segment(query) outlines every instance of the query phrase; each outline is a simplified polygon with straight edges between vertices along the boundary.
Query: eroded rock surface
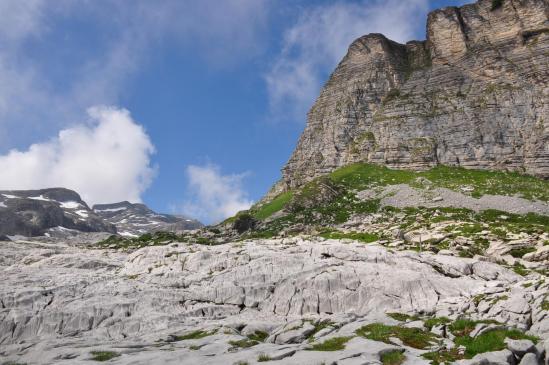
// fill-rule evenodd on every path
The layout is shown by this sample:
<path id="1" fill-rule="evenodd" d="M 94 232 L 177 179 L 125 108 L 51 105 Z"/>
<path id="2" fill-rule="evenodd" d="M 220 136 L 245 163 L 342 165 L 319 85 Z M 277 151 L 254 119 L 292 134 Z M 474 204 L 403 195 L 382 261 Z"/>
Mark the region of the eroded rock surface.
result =
<path id="1" fill-rule="evenodd" d="M 491 319 L 545 338 L 549 336 L 549 315 L 542 309 L 549 287 L 540 274 L 532 273 L 525 278 L 500 265 L 486 261 L 407 251 L 393 252 L 384 247 L 356 242 L 295 237 L 285 239 L 247 241 L 214 246 L 179 243 L 144 248 L 131 252 L 117 250 L 87 249 L 70 245 L 23 242 L 1 243 L 0 328 L 0 357 L 29 364 L 88 363 L 93 351 L 113 352 L 117 356 L 110 361 L 116 364 L 149 364 L 174 363 L 233 364 L 243 360 L 254 364 L 261 356 L 279 359 L 280 364 L 359 363 L 378 361 L 383 351 L 400 348 L 413 363 L 429 363 L 419 356 L 430 349 L 418 350 L 399 343 L 384 343 L 357 336 L 355 330 L 371 323 L 397 324 L 387 313 L 407 313 L 425 318 L 466 316 L 475 319 Z M 313 344 L 342 337 L 347 341 L 343 349 L 336 351 L 308 351 Z M 257 333 L 263 334 L 249 347 L 243 346 Z M 188 340 L 182 337 L 201 330 L 204 336 L 191 335 Z M 422 327 L 421 320 L 409 324 Z M 318 327 L 319 321 L 326 321 L 327 325 Z"/>

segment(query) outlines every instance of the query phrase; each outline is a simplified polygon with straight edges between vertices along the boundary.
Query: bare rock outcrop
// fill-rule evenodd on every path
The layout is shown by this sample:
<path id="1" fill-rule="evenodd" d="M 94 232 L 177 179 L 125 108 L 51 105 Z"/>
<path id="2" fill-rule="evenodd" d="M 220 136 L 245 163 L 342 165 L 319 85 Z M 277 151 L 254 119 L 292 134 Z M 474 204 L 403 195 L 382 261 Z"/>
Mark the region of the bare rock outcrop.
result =
<path id="1" fill-rule="evenodd" d="M 283 177 L 274 192 L 296 187 L 314 178 L 350 163 L 369 162 L 396 168 L 423 169 L 439 164 L 485 169 L 512 170 L 547 178 L 549 174 L 549 2 L 545 0 L 506 0 L 497 8 L 491 0 L 480 0 L 473 4 L 436 10 L 428 15 L 427 41 L 411 41 L 404 45 L 392 41 L 380 34 L 369 34 L 354 41 L 345 56 L 331 76 L 308 115 L 307 125 L 292 156 L 282 171 Z"/>

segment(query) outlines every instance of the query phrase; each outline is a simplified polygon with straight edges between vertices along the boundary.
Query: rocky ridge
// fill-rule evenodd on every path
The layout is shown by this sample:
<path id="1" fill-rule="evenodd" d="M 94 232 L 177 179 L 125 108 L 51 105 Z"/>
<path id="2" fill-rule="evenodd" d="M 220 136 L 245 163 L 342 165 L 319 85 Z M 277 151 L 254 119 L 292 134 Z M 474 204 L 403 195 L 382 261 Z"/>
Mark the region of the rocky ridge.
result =
<path id="1" fill-rule="evenodd" d="M 28 236 L 64 236 L 81 232 L 103 232 L 116 233 L 116 227 L 105 221 L 91 210 L 76 192 L 67 189 L 57 188 L 23 191 L 0 191 L 0 236 L 13 236 L 17 235 Z"/>
<path id="2" fill-rule="evenodd" d="M 196 220 L 183 216 L 156 213 L 143 204 L 130 203 L 126 201 L 113 204 L 108 204 L 94 205 L 92 209 L 95 213 L 109 223 L 115 225 L 120 235 L 137 237 L 146 233 L 160 231 L 166 231 L 171 232 L 198 229 L 204 226 Z"/>
<path id="3" fill-rule="evenodd" d="M 160 230 L 174 232 L 193 229 L 202 227 L 201 223 L 186 217 L 163 214 L 158 214 L 142 204 L 134 204 L 126 202 L 98 205 L 91 208 L 85 203 L 77 193 L 71 190 L 62 188 L 53 188 L 38 190 L 0 191 L 0 237 L 25 236 L 29 237 L 40 236 L 55 238 L 65 238 L 82 235 L 81 233 L 104 232 L 113 234 L 117 233 L 135 237 L 146 233 Z"/>
<path id="4" fill-rule="evenodd" d="M 436 10 L 429 14 L 426 41 L 411 41 L 404 45 L 392 41 L 379 34 L 369 34 L 356 40 L 329 79 L 308 115 L 306 127 L 292 156 L 282 171 L 284 177 L 274 188 L 271 196 L 299 186 L 339 167 L 356 162 L 372 162 L 395 168 L 424 169 L 440 164 L 467 167 L 518 171 L 542 177 L 549 178 L 549 103 L 549 3 L 545 0 L 480 0 L 473 4 Z"/>

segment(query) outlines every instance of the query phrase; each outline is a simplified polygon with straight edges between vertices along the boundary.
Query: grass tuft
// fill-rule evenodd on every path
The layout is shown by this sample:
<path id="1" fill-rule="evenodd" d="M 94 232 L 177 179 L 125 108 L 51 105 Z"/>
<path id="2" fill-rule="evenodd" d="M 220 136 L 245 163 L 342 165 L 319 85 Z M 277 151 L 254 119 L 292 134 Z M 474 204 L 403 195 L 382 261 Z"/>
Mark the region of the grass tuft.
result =
<path id="1" fill-rule="evenodd" d="M 248 338 L 249 339 L 253 341 L 264 342 L 268 336 L 268 333 L 267 333 L 263 331 L 255 331 L 254 333 L 247 336 Z"/>
<path id="2" fill-rule="evenodd" d="M 514 340 L 527 339 L 536 343 L 539 339 L 536 337 L 527 335 L 516 329 L 506 330 L 508 329 L 495 329 L 483 333 L 480 335 L 474 338 L 467 336 L 457 337 L 454 342 L 458 346 L 465 346 L 466 349 L 464 354 L 466 358 L 471 358 L 478 354 L 482 353 L 502 350 L 507 347 L 504 341 L 506 337 Z"/>
<path id="3" fill-rule="evenodd" d="M 453 348 L 451 349 L 442 349 L 437 351 L 429 352 L 425 353 L 421 355 L 424 359 L 431 360 L 431 365 L 447 364 L 451 364 L 456 362 L 456 361 L 464 358 L 463 354 L 460 354 L 457 348 Z"/>
<path id="4" fill-rule="evenodd" d="M 381 354 L 380 359 L 383 365 L 400 365 L 404 362 L 406 358 L 402 350 L 396 349 L 397 350 L 393 350 L 385 352 Z"/>
<path id="5" fill-rule="evenodd" d="M 354 337 L 336 337 L 327 340 L 321 343 L 315 344 L 306 350 L 315 351 L 339 351 L 345 349 L 345 344 Z"/>
<path id="6" fill-rule="evenodd" d="M 173 336 L 173 340 L 174 342 L 186 340 L 199 339 L 213 335 L 218 331 L 214 330 L 209 332 L 207 331 L 197 330 L 184 335 Z"/>
<path id="7" fill-rule="evenodd" d="M 435 318 L 430 318 L 424 321 L 424 325 L 427 329 L 432 330 L 432 328 L 439 325 L 451 323 L 451 320 L 445 317 L 433 317 Z"/>
<path id="8" fill-rule="evenodd" d="M 116 352 L 110 351 L 91 351 L 90 353 L 92 356 L 91 360 L 98 361 L 100 362 L 107 361 L 120 356 L 120 354 Z"/>
<path id="9" fill-rule="evenodd" d="M 260 354 L 258 357 L 257 361 L 260 362 L 264 362 L 271 361 L 270 355 L 269 357 L 267 354 Z"/>
<path id="10" fill-rule="evenodd" d="M 409 321 L 419 320 L 419 317 L 415 315 L 410 315 L 402 313 L 386 313 L 386 315 L 398 321 L 404 322 Z"/>
<path id="11" fill-rule="evenodd" d="M 243 339 L 239 340 L 229 341 L 229 344 L 235 348 L 249 348 L 259 344 L 259 342 L 254 340 L 246 339 Z"/>

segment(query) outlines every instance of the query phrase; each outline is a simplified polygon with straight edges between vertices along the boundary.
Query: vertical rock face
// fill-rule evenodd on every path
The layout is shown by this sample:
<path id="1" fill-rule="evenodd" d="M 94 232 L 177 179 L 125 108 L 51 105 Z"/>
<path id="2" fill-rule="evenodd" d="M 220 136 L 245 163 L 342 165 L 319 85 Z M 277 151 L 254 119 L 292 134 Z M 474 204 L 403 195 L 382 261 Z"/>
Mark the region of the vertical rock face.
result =
<path id="1" fill-rule="evenodd" d="M 277 189 L 293 188 L 346 164 L 357 162 L 372 162 L 398 168 L 423 169 L 439 164 L 467 167 L 518 171 L 547 178 L 549 171 L 549 0 L 504 0 L 500 7 L 495 8 L 491 0 L 480 0 L 474 4 L 437 10 L 429 14 L 426 41 L 413 41 L 404 45 L 392 41 L 379 34 L 369 34 L 354 41 L 345 56 L 331 76 L 308 115 L 307 125 L 292 156 L 282 171 L 283 178 Z"/>

